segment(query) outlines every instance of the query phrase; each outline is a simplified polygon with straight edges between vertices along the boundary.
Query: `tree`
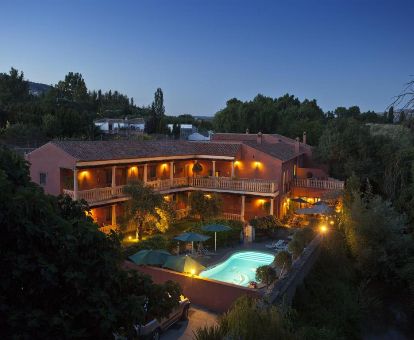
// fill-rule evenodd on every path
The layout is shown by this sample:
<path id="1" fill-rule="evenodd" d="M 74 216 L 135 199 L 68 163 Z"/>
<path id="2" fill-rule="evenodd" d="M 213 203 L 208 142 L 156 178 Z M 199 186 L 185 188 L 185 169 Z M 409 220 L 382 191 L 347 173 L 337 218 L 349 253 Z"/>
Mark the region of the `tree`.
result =
<path id="1" fill-rule="evenodd" d="M 394 122 L 394 108 L 395 107 L 391 106 L 388 111 L 388 114 L 387 119 L 388 123 L 393 124 Z"/>
<path id="2" fill-rule="evenodd" d="M 275 264 L 279 267 L 281 271 L 280 274 L 282 275 L 283 272 L 286 271 L 290 270 L 292 263 L 292 257 L 289 252 L 285 251 L 281 251 L 276 255 L 275 260 Z"/>
<path id="3" fill-rule="evenodd" d="M 259 267 L 256 269 L 256 280 L 265 284 L 265 285 L 269 285 L 277 279 L 277 275 L 275 269 L 272 267 L 268 265 L 264 265 Z"/>
<path id="4" fill-rule="evenodd" d="M 161 195 L 157 193 L 152 189 L 144 185 L 143 181 L 135 181 L 128 184 L 124 189 L 124 192 L 131 197 L 126 203 L 126 215 L 125 222 L 126 224 L 133 223 L 136 225 L 136 238 L 141 240 L 143 235 L 145 226 L 154 226 L 158 228 L 162 231 L 166 230 L 172 218 L 170 214 L 171 209 L 168 208 L 166 203 Z"/>
<path id="5" fill-rule="evenodd" d="M 190 215 L 200 218 L 202 222 L 203 220 L 211 218 L 216 217 L 221 214 L 222 208 L 222 200 L 220 194 L 206 194 L 201 191 L 193 191 L 190 195 L 189 203 L 190 205 Z"/>
<path id="6" fill-rule="evenodd" d="M 154 95 L 154 100 L 151 106 L 151 116 L 146 125 L 146 131 L 149 133 L 161 133 L 165 130 L 163 122 L 164 122 L 165 111 L 163 93 L 161 88 L 158 88 Z"/>
<path id="7" fill-rule="evenodd" d="M 114 233 L 107 235 L 100 232 L 96 224 L 85 213 L 85 202 L 72 201 L 69 197 L 54 197 L 44 194 L 43 189 L 30 181 L 28 165 L 24 160 L 4 147 L 0 147 L 0 221 L 2 228 L 0 265 L 2 269 L 0 273 L 0 330 L 3 338 L 93 338 L 106 339 L 113 338 L 113 332 L 130 336 L 135 333 L 133 326 L 143 322 L 150 315 L 154 317 L 166 317 L 178 303 L 180 290 L 176 283 L 169 282 L 162 285 L 155 285 L 148 276 L 121 269 L 121 265 L 124 261 L 118 236 Z"/>
<path id="8" fill-rule="evenodd" d="M 77 73 L 69 72 L 65 77 L 65 81 L 60 81 L 56 86 L 60 98 L 65 100 L 78 102 L 85 101 L 88 95 L 87 90 L 86 84 L 81 74 Z"/>

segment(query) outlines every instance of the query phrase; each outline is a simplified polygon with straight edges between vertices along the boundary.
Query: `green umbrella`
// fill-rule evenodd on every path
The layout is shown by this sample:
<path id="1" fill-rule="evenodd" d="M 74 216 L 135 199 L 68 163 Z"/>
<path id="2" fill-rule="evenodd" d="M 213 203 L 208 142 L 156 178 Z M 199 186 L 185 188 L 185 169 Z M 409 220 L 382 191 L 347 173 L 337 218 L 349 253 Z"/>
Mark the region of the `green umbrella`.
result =
<path id="1" fill-rule="evenodd" d="M 215 250 L 216 252 L 217 236 L 217 232 L 228 231 L 232 229 L 229 226 L 217 224 L 210 224 L 212 225 L 207 225 L 202 227 L 201 229 L 204 231 L 213 232 L 215 233 Z"/>
<path id="2" fill-rule="evenodd" d="M 171 254 L 168 251 L 164 250 L 148 250 L 147 249 L 139 251 L 133 255 L 130 256 L 129 259 L 136 264 L 141 265 L 163 265 L 167 259 Z"/>
<path id="3" fill-rule="evenodd" d="M 192 250 L 193 252 L 194 248 L 193 242 L 200 242 L 208 240 L 211 237 L 192 232 L 186 232 L 188 233 L 183 233 L 173 239 L 180 241 L 187 242 L 191 242 L 192 244 Z"/>
<path id="4" fill-rule="evenodd" d="M 170 255 L 166 261 L 163 266 L 165 268 L 171 269 L 178 272 L 184 273 L 199 274 L 203 269 L 204 271 L 205 267 L 187 255 L 181 256 L 176 256 Z"/>

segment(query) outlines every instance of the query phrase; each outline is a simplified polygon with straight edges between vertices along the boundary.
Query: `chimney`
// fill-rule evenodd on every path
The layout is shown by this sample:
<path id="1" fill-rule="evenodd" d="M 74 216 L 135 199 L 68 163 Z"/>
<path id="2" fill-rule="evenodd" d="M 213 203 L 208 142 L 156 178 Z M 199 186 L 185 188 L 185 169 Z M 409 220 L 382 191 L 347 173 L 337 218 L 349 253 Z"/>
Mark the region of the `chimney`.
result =
<path id="1" fill-rule="evenodd" d="M 295 153 L 296 153 L 298 154 L 300 150 L 300 144 L 299 137 L 297 137 L 295 141 Z"/>
<path id="2" fill-rule="evenodd" d="M 257 135 L 257 144 L 262 144 L 262 134 L 260 131 Z"/>
<path id="3" fill-rule="evenodd" d="M 249 129 L 247 128 L 245 132 L 247 134 L 249 134 Z"/>
<path id="4" fill-rule="evenodd" d="M 306 133 L 306 131 L 304 131 L 303 134 L 303 144 L 307 144 Z"/>

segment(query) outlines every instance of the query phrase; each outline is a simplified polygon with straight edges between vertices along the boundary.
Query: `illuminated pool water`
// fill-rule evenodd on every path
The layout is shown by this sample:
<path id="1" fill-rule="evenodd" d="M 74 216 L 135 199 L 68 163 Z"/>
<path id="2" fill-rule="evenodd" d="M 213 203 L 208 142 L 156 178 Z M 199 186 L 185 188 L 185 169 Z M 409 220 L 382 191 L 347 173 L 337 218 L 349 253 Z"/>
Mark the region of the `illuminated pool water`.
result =
<path id="1" fill-rule="evenodd" d="M 256 281 L 256 270 L 259 266 L 268 265 L 273 262 L 274 256 L 270 254 L 256 251 L 246 251 L 244 252 L 238 252 L 229 257 L 227 260 L 213 267 L 208 268 L 200 273 L 199 276 L 242 286 L 248 286 L 249 282 Z"/>

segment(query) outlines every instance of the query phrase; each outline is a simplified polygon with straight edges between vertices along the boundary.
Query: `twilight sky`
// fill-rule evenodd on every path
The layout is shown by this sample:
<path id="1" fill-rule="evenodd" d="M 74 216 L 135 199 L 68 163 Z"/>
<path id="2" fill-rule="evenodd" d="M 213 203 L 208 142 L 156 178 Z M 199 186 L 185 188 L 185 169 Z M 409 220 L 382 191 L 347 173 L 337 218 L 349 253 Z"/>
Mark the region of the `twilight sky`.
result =
<path id="1" fill-rule="evenodd" d="M 227 100 L 234 97 L 244 100 L 252 99 L 257 93 L 277 97 L 288 92 L 300 98 L 316 99 L 325 111 L 340 106 L 358 105 L 364 110 L 383 111 L 414 72 L 414 28 L 413 23 L 414 1 L 374 0 L 293 0 L 289 1 L 239 0 L 151 0 L 144 1 L 64 0 L 38 1 L 0 0 L 0 72 L 7 72 L 11 66 L 24 71 L 27 79 L 54 85 L 70 71 L 82 73 L 89 89 L 117 90 L 130 96 L 140 105 L 150 105 L 157 86 L 164 90 L 166 110 L 168 114 L 212 115 L 224 106 Z"/>

